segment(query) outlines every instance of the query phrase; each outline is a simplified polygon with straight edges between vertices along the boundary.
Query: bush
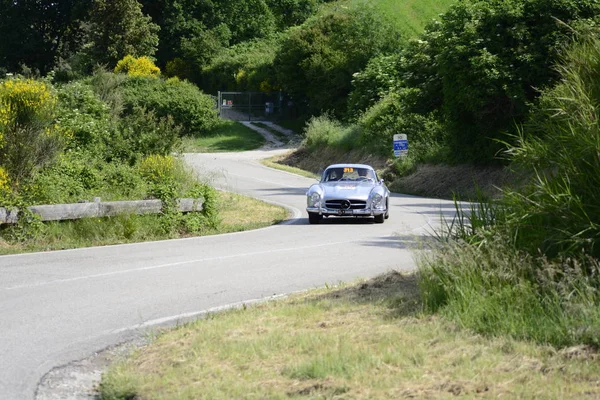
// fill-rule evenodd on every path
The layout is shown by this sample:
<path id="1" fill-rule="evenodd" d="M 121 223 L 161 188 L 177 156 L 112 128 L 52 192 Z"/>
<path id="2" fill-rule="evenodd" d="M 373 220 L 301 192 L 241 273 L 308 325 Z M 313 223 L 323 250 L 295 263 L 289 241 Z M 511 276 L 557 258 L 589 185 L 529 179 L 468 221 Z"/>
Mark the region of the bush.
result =
<path id="1" fill-rule="evenodd" d="M 289 27 L 299 25 L 316 12 L 320 1 L 318 0 L 266 0 L 267 4 L 274 16 L 278 26 L 282 30 Z"/>
<path id="2" fill-rule="evenodd" d="M 277 88 L 275 75 L 272 64 L 280 41 L 276 36 L 263 39 L 250 41 L 231 46 L 213 59 L 202 71 L 202 87 L 211 92 L 215 93 L 220 90 L 226 90 L 237 91 L 241 90 L 260 91 L 269 91 Z M 269 87 L 260 87 L 266 83 Z"/>
<path id="3" fill-rule="evenodd" d="M 9 190 L 10 190 L 10 179 L 7 172 L 3 169 L 5 168 L 0 167 L 0 192 L 5 192 Z"/>
<path id="4" fill-rule="evenodd" d="M 61 85 L 57 89 L 58 103 L 56 117 L 59 124 L 71 137 L 67 147 L 71 149 L 85 150 L 100 156 L 104 156 L 108 139 L 112 136 L 114 125 L 109 106 L 96 95 L 90 86 L 80 81 L 76 81 L 65 85 Z"/>
<path id="5" fill-rule="evenodd" d="M 100 197 L 103 201 L 124 200 L 135 200 L 146 198 L 148 193 L 148 185 L 141 176 L 136 166 L 131 166 L 118 162 L 108 163 L 85 151 L 70 151 L 58 158 L 56 163 L 50 167 L 46 168 L 29 181 L 24 189 L 24 194 L 26 201 L 32 204 L 51 204 L 72 203 L 84 200 L 91 200 L 95 197 Z"/>
<path id="6" fill-rule="evenodd" d="M 357 119 L 362 112 L 374 105 L 381 99 L 389 93 L 394 91 L 399 88 L 401 83 L 398 69 L 399 55 L 381 55 L 375 57 L 370 60 L 364 70 L 354 74 L 352 82 L 352 89 L 348 101 L 348 114 L 350 119 Z"/>
<path id="7" fill-rule="evenodd" d="M 56 103 L 56 97 L 51 88 L 46 82 L 19 78 L 0 82 L 0 162 L 16 186 L 22 180 L 31 176 L 38 170 L 51 161 L 61 149 L 67 139 L 65 132 L 53 122 Z"/>
<path id="8" fill-rule="evenodd" d="M 176 165 L 174 157 L 169 155 L 150 155 L 143 159 L 139 165 L 139 169 L 141 176 L 151 183 L 155 184 L 173 180 L 175 172 Z"/>
<path id="9" fill-rule="evenodd" d="M 407 134 L 409 142 L 409 156 L 413 162 L 444 162 L 446 157 L 445 150 L 442 146 L 444 134 L 434 112 L 427 115 L 412 113 L 407 105 L 409 99 L 413 93 L 409 90 L 404 89 L 398 93 L 389 94 L 376 104 L 367 110 L 360 118 L 358 122 L 361 129 L 361 136 L 360 141 L 361 145 L 366 146 L 383 155 L 391 156 L 392 150 L 393 135 L 399 133 Z"/>
<path id="10" fill-rule="evenodd" d="M 356 146 L 359 134 L 355 125 L 345 125 L 327 114 L 317 117 L 313 117 L 307 122 L 307 126 L 305 132 L 305 138 L 302 145 L 310 149 L 329 146 L 346 151 L 352 150 Z"/>
<path id="11" fill-rule="evenodd" d="M 105 160 L 110 161 L 119 160 L 134 165 L 144 157 L 153 154 L 165 155 L 180 150 L 181 143 L 181 127 L 177 125 L 170 115 L 158 119 L 153 110 L 148 111 L 141 107 L 135 106 L 131 112 L 120 120 L 117 128 L 109 138 L 107 138 Z"/>
<path id="12" fill-rule="evenodd" d="M 153 112 L 158 118 L 172 117 L 174 123 L 182 127 L 182 133 L 188 135 L 201 135 L 206 133 L 216 125 L 218 121 L 215 99 L 203 93 L 194 85 L 186 81 L 176 80 L 165 81 L 160 79 L 131 77 L 123 83 L 123 95 L 127 113 L 132 114 L 135 107 L 142 107 Z"/>
<path id="13" fill-rule="evenodd" d="M 153 62 L 149 57 L 143 56 L 138 58 L 128 55 L 122 59 L 118 62 L 114 70 L 115 73 L 119 73 L 121 72 L 126 73 L 130 76 L 147 77 L 158 77 L 160 74 L 160 70 Z"/>

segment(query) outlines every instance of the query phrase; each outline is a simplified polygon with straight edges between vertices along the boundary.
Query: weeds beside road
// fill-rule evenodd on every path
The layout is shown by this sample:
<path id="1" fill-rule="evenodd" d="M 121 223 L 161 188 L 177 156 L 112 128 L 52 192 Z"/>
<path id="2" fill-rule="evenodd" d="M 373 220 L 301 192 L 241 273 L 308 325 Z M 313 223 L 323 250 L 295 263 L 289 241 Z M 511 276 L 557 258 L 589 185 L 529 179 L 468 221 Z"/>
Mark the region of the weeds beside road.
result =
<path id="1" fill-rule="evenodd" d="M 391 273 L 373 280 L 315 290 L 286 299 L 217 314 L 163 333 L 149 346 L 139 349 L 128 359 L 112 366 L 105 375 L 100 388 L 103 399 L 198 399 L 231 398 L 241 399 L 334 398 L 370 399 L 479 397 L 580 399 L 600 397 L 599 368 L 595 353 L 584 347 L 558 351 L 551 347 L 505 338 L 486 338 L 472 333 L 438 317 L 423 317 L 418 311 L 421 306 L 415 277 Z"/>

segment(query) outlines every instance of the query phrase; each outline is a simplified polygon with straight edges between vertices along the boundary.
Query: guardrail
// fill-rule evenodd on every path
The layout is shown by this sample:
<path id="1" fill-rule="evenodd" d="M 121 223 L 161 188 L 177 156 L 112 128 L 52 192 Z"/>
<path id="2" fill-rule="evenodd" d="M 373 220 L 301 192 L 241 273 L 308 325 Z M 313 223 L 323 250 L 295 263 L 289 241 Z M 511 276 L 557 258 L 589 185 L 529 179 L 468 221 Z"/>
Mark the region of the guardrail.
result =
<path id="1" fill-rule="evenodd" d="M 38 205 L 26 207 L 33 213 L 40 216 L 42 221 L 49 221 L 72 220 L 84 218 L 97 218 L 111 216 L 115 216 L 121 214 L 151 214 L 160 213 L 162 208 L 162 204 L 161 200 L 116 201 L 110 202 L 101 202 L 99 198 L 95 198 L 93 202 L 85 202 L 68 204 L 48 205 Z M 203 203 L 201 199 L 185 198 L 177 200 L 179 211 L 185 212 L 200 211 L 203 209 Z M 0 207 L 0 224 L 15 224 L 18 220 L 19 210 Z"/>

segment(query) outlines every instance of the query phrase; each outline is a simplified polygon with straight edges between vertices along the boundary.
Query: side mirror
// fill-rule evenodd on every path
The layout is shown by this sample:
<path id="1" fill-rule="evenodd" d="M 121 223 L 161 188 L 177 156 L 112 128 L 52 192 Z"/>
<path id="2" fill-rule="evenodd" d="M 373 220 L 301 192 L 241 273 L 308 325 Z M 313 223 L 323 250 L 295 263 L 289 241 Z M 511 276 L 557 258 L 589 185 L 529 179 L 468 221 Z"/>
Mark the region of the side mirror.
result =
<path id="1" fill-rule="evenodd" d="M 383 184 L 384 183 L 384 179 L 383 178 L 379 180 L 379 184 Z"/>

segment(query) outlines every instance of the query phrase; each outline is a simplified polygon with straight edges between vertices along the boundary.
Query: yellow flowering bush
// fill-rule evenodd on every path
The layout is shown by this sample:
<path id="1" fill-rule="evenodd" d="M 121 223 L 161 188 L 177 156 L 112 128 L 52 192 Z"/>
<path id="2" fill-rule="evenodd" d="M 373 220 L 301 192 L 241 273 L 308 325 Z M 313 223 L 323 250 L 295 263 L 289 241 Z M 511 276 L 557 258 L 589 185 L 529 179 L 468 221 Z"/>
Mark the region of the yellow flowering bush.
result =
<path id="1" fill-rule="evenodd" d="M 22 178 L 28 176 L 35 170 L 51 160 L 61 147 L 67 135 L 54 121 L 54 113 L 57 102 L 57 98 L 49 84 L 39 80 L 18 78 L 5 80 L 0 82 L 0 162 L 3 166 L 5 171 L 18 183 Z"/>
<path id="2" fill-rule="evenodd" d="M 4 169 L 5 168 L 0 167 L 0 192 L 4 191 L 8 191 L 10 188 L 10 180 L 8 174 Z"/>
<path id="3" fill-rule="evenodd" d="M 30 79 L 13 79 L 0 82 L 0 148 L 4 141 L 6 132 L 10 127 L 16 124 L 24 124 L 30 121 L 37 115 L 49 115 L 56 103 L 56 97 L 52 94 L 47 85 L 43 82 Z"/>
<path id="4" fill-rule="evenodd" d="M 150 155 L 142 160 L 139 167 L 141 176 L 151 183 L 157 184 L 172 180 L 174 176 L 177 166 L 175 158 L 169 155 L 165 156 L 161 155 Z"/>
<path id="5" fill-rule="evenodd" d="M 160 74 L 160 69 L 155 65 L 151 59 L 145 56 L 140 57 L 136 58 L 130 55 L 126 55 L 122 60 L 120 60 L 117 64 L 114 70 L 115 73 L 119 73 L 121 72 L 126 73 L 131 76 L 150 77 L 158 77 Z"/>

